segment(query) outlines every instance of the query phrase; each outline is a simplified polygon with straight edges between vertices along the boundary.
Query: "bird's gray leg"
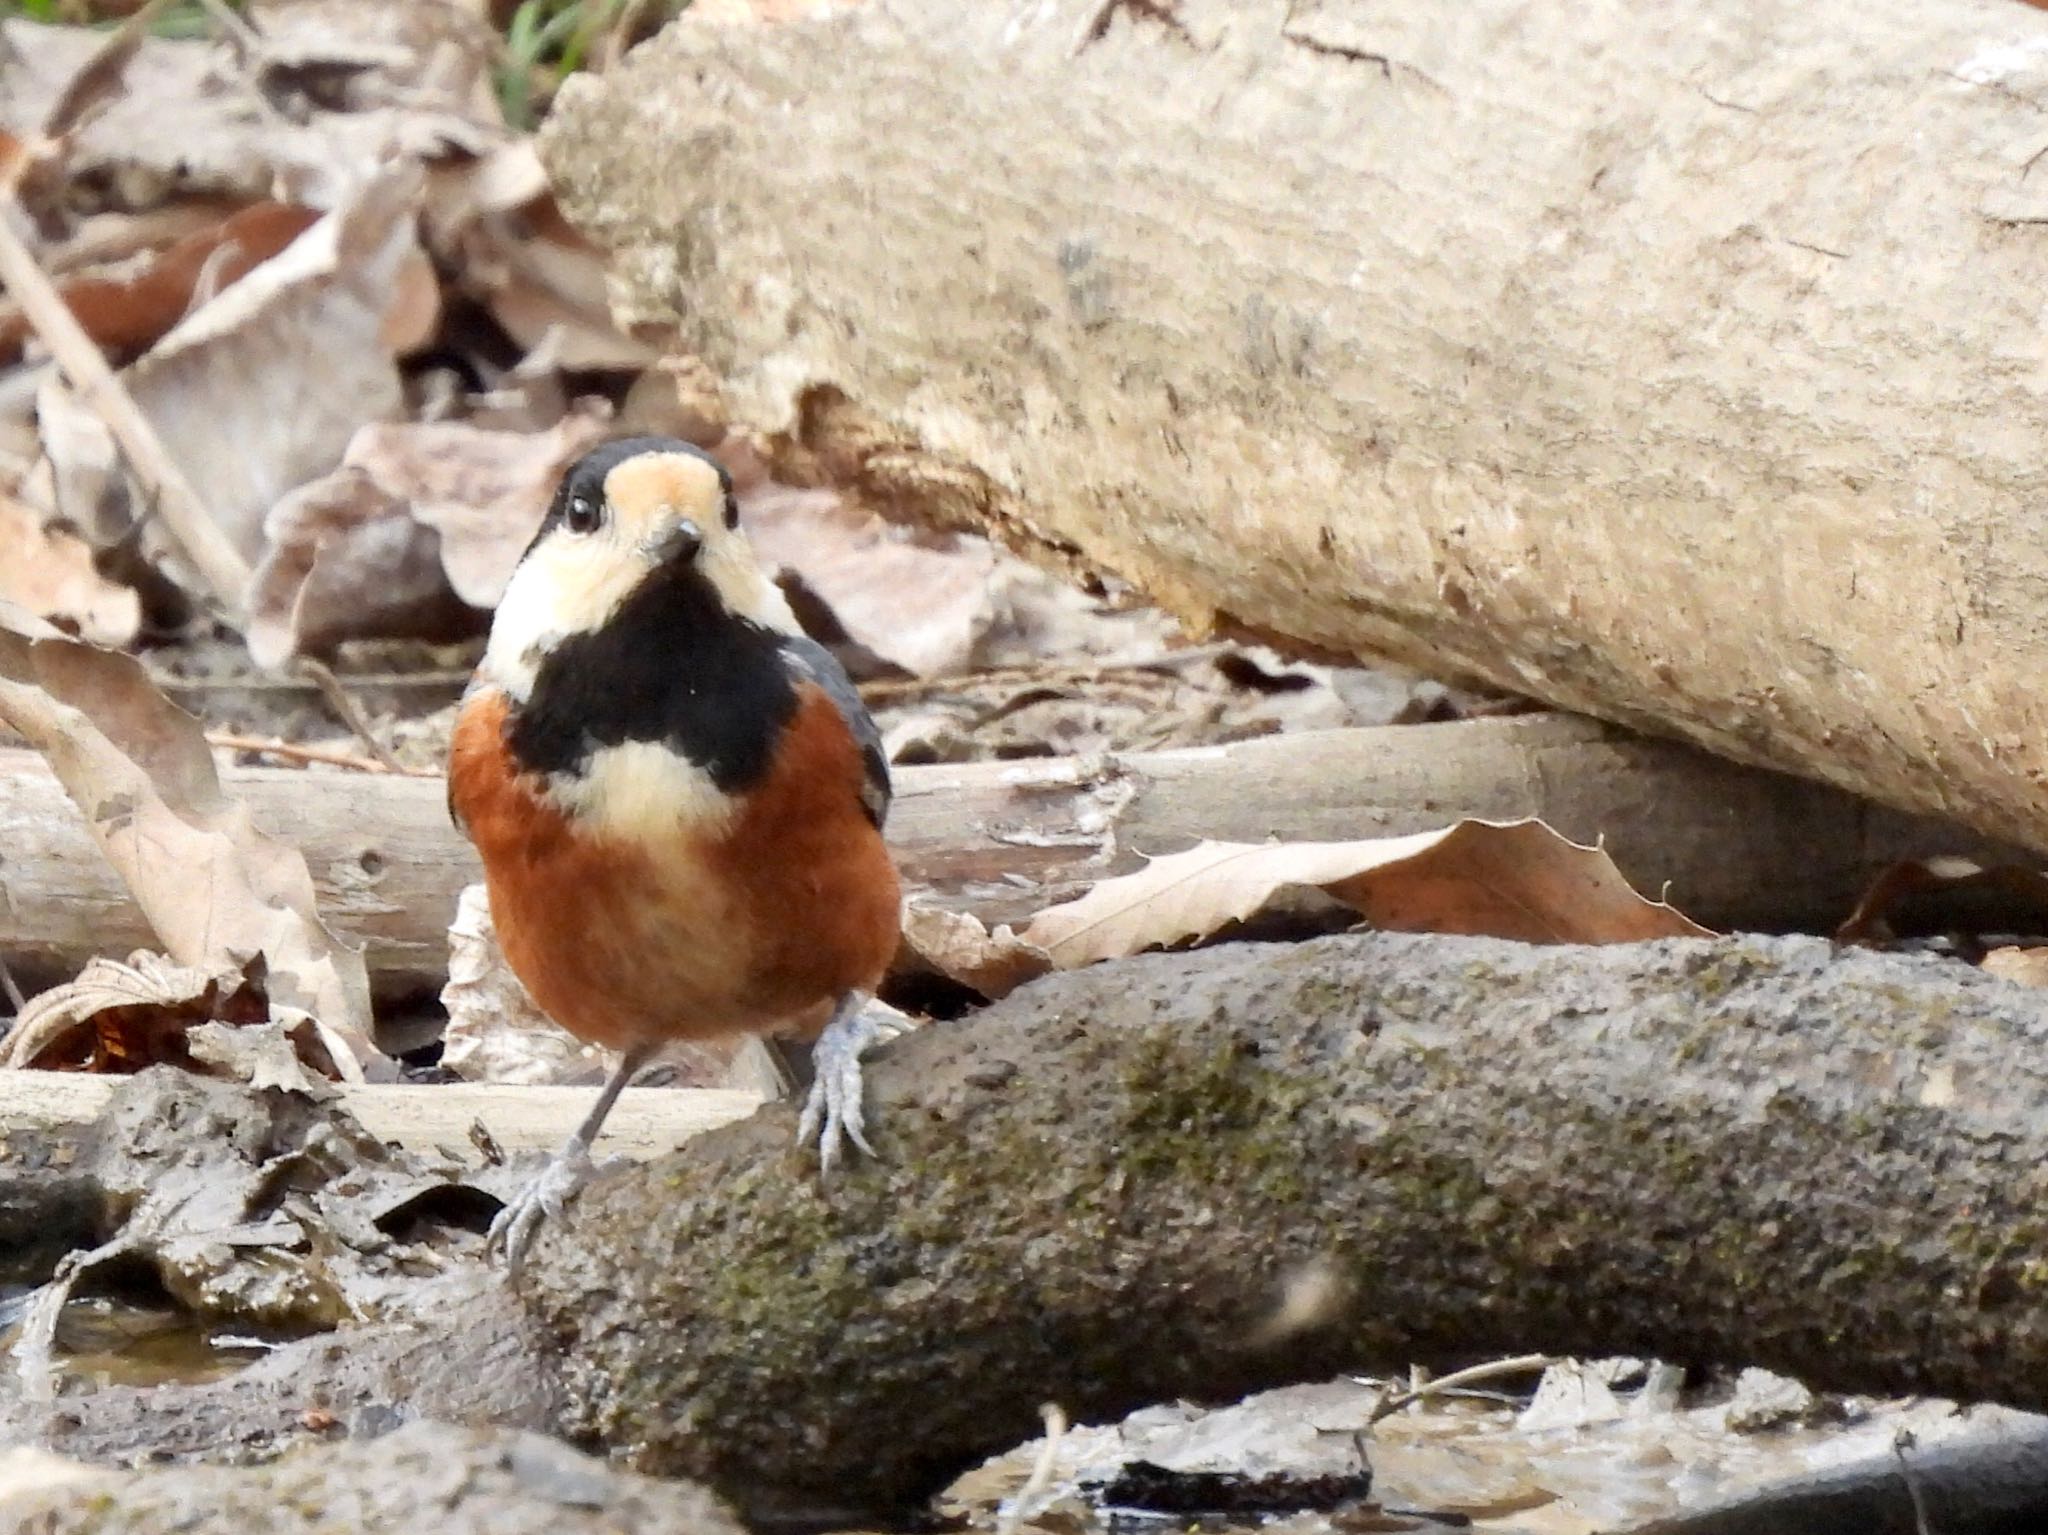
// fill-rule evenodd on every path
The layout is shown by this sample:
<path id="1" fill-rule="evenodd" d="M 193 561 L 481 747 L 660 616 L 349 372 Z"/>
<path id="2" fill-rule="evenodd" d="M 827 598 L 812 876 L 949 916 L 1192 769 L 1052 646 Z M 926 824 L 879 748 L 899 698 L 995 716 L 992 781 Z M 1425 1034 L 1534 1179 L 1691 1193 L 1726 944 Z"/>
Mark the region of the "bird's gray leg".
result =
<path id="1" fill-rule="evenodd" d="M 849 1144 L 871 1157 L 876 1155 L 865 1137 L 861 1056 L 873 1043 L 893 1037 L 901 1031 L 866 1012 L 870 996 L 857 990 L 843 996 L 812 1050 L 814 1075 L 797 1130 L 799 1144 L 818 1143 L 821 1171 L 829 1174 Z"/>
<path id="2" fill-rule="evenodd" d="M 538 1177 L 493 1220 L 489 1239 L 504 1250 L 508 1271 L 517 1275 L 525 1252 L 544 1217 L 559 1217 L 565 1202 L 596 1170 L 589 1151 L 624 1087 L 658 1050 L 656 1045 L 638 1045 L 626 1051 L 586 1117 Z"/>

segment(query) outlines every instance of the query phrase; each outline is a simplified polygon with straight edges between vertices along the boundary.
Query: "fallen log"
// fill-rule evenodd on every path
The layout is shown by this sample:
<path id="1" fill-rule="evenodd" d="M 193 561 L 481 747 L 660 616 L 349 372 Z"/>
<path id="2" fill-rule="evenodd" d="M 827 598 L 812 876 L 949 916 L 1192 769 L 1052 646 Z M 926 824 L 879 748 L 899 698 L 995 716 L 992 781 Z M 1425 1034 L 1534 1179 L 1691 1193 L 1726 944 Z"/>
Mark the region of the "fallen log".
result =
<path id="1" fill-rule="evenodd" d="M 819 1184 L 781 1106 L 588 1189 L 540 1238 L 523 1283 L 559 1366 L 563 1430 L 651 1472 L 699 1476 L 762 1511 L 916 1497 L 982 1454 L 1029 1436 L 1047 1399 L 1088 1421 L 1175 1396 L 1215 1400 L 1295 1378 L 1532 1350 L 1766 1365 L 1825 1388 L 2048 1403 L 2048 997 L 1949 963 L 1844 949 L 1811 939 L 1735 939 L 1573 949 L 1382 934 L 1126 961 L 1040 981 L 965 1023 L 927 1027 L 879 1056 L 868 1079 L 878 1156 Z"/>
<path id="2" fill-rule="evenodd" d="M 585 1087 L 446 1083 L 433 1085 L 341 1084 L 334 1087 L 335 1102 L 378 1140 L 412 1151 L 465 1151 L 478 1127 L 506 1154 L 556 1150 L 588 1112 L 594 1090 Z M 607 1121 L 597 1153 L 644 1159 L 673 1150 L 693 1136 L 748 1116 L 760 1104 L 759 1094 L 725 1089 L 629 1088 L 622 1093 Z M 46 1071 L 0 1070 L 0 1122 L 11 1136 L 47 1137 L 93 1123 L 108 1109 L 126 1077 Z"/>
<path id="3" fill-rule="evenodd" d="M 1718 0 L 1659 14 L 1510 0 L 1390 7 L 1345 0 L 1051 0 L 1027 7 L 879 0 L 761 25 L 749 7 L 697 8 L 611 71 L 567 82 L 541 143 L 569 213 L 615 252 L 622 317 L 670 327 L 726 379 L 737 414 L 769 433 L 780 469 L 821 468 L 902 518 L 986 528 L 1067 567 L 1124 577 L 1189 620 L 1346 655 L 1377 653 L 1492 682 L 2048 848 L 2048 572 L 2037 527 L 2048 379 L 2026 360 L 2027 295 L 2048 284 L 2048 198 L 2036 162 L 2048 85 L 2048 15 L 1982 0 L 1875 6 L 1844 0 Z"/>
<path id="4" fill-rule="evenodd" d="M 1547 716 L 1286 735 L 1220 747 L 1090 758 L 899 769 L 889 837 L 911 890 L 945 907 L 1012 924 L 1110 874 L 1131 872 L 1148 855 L 1178 851 L 1198 840 L 1339 839 L 1427 830 L 1466 815 L 1502 819 L 1537 815 L 1582 842 L 1604 839 L 1626 877 L 1712 927 L 1772 930 L 1837 924 L 1877 872 L 1897 859 L 1953 851 L 1994 861 L 2019 855 L 1937 821 L 1891 812 L 1839 792 L 1579 718 Z M 326 921 L 368 947 L 367 961 L 383 992 L 438 985 L 447 965 L 445 930 L 460 888 L 480 876 L 474 852 L 449 821 L 440 781 L 260 768 L 227 768 L 224 785 L 248 803 L 258 824 L 306 854 Z M 0 953 L 31 983 L 68 977 L 90 956 L 148 946 L 150 933 L 54 779 L 32 753 L 0 749 Z"/>

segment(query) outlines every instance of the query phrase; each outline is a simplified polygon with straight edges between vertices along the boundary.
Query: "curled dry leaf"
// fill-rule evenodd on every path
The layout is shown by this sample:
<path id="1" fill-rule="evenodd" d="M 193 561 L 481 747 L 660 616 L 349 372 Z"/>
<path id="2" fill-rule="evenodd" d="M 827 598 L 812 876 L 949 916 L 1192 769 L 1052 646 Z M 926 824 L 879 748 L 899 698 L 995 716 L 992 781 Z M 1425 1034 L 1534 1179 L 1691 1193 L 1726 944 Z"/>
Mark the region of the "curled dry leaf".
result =
<path id="1" fill-rule="evenodd" d="M 136 592 L 105 580 L 96 570 L 90 549 L 79 539 L 58 530 L 46 530 L 35 512 L 0 491 L 0 598 L 98 644 L 124 646 L 140 629 L 140 604 Z"/>
<path id="2" fill-rule="evenodd" d="M 441 558 L 454 591 L 474 608 L 493 609 L 524 549 L 537 530 L 560 475 L 569 463 L 607 434 L 610 410 L 603 401 L 584 401 L 548 430 L 530 433 L 493 431 L 457 423 L 379 424 L 364 427 L 350 443 L 346 463 L 361 468 L 382 491 L 409 507 L 413 516 L 440 535 Z"/>
<path id="3" fill-rule="evenodd" d="M 461 423 L 372 423 L 352 436 L 341 467 L 282 498 L 265 521 L 269 546 L 251 580 L 249 645 L 258 664 L 275 668 L 297 653 L 321 653 L 343 639 L 379 636 L 456 639 L 478 627 L 480 611 L 492 607 L 538 525 L 563 467 L 605 433 L 608 407 L 591 401 L 543 432 L 492 431 Z"/>
<path id="4" fill-rule="evenodd" d="M 130 356 L 153 345 L 198 305 L 277 254 L 318 220 L 319 212 L 298 205 L 264 201 L 239 210 L 212 227 L 183 237 L 135 271 L 116 275 L 74 275 L 58 283 L 60 293 L 86 333 L 106 351 Z M 15 360 L 33 330 L 17 305 L 0 300 L 0 365 Z"/>
<path id="5" fill-rule="evenodd" d="M 363 957 L 324 926 L 316 909 L 312 878 L 300 852 L 257 831 L 245 807 L 224 795 L 200 724 L 168 701 L 133 658 L 70 640 L 13 607 L 0 603 L 0 718 L 41 750 L 172 959 L 198 968 L 243 967 L 260 956 L 271 1007 L 297 1009 L 318 1018 L 338 1042 L 343 1069 L 377 1058 L 369 1037 L 369 990 Z"/>
<path id="6" fill-rule="evenodd" d="M 766 480 L 743 440 L 735 436 L 714 450 L 736 477 L 744 529 L 766 563 L 799 577 L 804 588 L 824 602 L 849 639 L 917 677 L 937 677 L 1057 655 L 1078 658 L 1160 650 L 1169 624 L 1151 612 L 1116 613 L 977 536 L 906 528 L 856 507 L 833 491 L 797 489 Z M 905 604 L 905 592 L 917 593 L 915 604 Z"/>
<path id="7" fill-rule="evenodd" d="M 488 81 L 497 41 L 482 19 L 453 4 L 392 5 L 383 0 L 318 0 L 263 8 L 260 33 L 228 42 L 143 37 L 122 70 L 121 89 L 110 93 L 65 142 L 66 211 L 144 210 L 178 198 L 207 197 L 245 202 L 267 197 L 281 184 L 300 200 L 327 207 L 348 186 L 391 158 L 482 154 L 510 137 L 490 98 Z M 35 139 L 104 45 L 105 33 L 0 19 L 0 131 Z"/>
<path id="8" fill-rule="evenodd" d="M 1210 842 L 1153 861 L 1137 873 L 1105 881 L 1080 898 L 1042 911 L 1021 936 L 1047 951 L 1060 969 L 1201 938 L 1250 918 L 1289 888 L 1313 887 L 1349 905 L 1376 927 L 1393 930 L 1492 936 L 1534 942 L 1604 943 L 1711 934 L 1666 904 L 1650 901 L 1631 888 L 1602 849 L 1574 844 L 1539 820 L 1495 823 L 1468 819 L 1441 831 L 1340 843 L 1245 844 Z"/>
<path id="9" fill-rule="evenodd" d="M 280 669 L 296 654 L 329 655 L 342 640 L 387 637 L 450 641 L 475 629 L 479 617 L 450 590 L 436 534 L 416 520 L 407 506 L 384 492 L 361 469 L 345 466 L 284 496 L 264 520 L 269 547 L 251 575 L 246 640 L 257 665 Z"/>
<path id="10" fill-rule="evenodd" d="M 974 915 L 910 902 L 904 908 L 901 944 L 894 971 L 934 973 L 992 1000 L 1053 969 L 1052 957 L 1043 949 L 1021 938 L 1006 924 L 991 930 Z"/>
<path id="11" fill-rule="evenodd" d="M 340 1079 L 360 1080 L 360 1071 L 346 1046 L 305 1013 L 284 1008 L 285 1018 L 273 1022 L 260 979 L 261 964 L 182 966 L 160 954 L 139 950 L 122 963 L 102 957 L 91 960 L 76 978 L 31 998 L 8 1035 L 0 1064 L 10 1068 L 130 1073 L 158 1064 L 197 1065 L 251 1084 L 319 1092 L 306 1068 Z"/>
<path id="12" fill-rule="evenodd" d="M 413 227 L 421 180 L 415 169 L 399 166 L 388 169 L 287 247 L 197 310 L 126 371 L 123 377 L 136 402 L 230 541 L 251 559 L 261 553 L 263 518 L 285 493 L 335 467 L 362 421 L 394 416 L 402 404 L 396 363 L 384 335 L 388 314 L 405 293 L 404 274 L 420 257 Z"/>

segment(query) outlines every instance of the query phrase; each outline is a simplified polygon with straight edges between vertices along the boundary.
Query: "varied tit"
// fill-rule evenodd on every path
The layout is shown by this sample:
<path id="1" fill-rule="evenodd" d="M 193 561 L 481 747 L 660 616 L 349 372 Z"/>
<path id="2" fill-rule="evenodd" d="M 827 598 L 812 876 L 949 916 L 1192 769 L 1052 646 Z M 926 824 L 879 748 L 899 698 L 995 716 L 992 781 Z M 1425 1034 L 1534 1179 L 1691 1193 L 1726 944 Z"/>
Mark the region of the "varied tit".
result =
<path id="1" fill-rule="evenodd" d="M 541 1009 L 578 1038 L 623 1052 L 591 1112 L 538 1182 L 501 1217 L 497 1233 L 514 1265 L 539 1224 L 589 1172 L 589 1148 L 622 1087 L 666 1042 L 747 1032 L 815 1037 L 815 1076 L 797 1131 L 829 1171 L 847 1140 L 864 1150 L 860 1056 L 877 1032 L 863 1010 L 898 945 L 900 886 L 881 834 L 891 790 L 878 732 L 845 672 L 827 651 L 804 635 L 740 532 L 730 478 L 712 458 L 679 441 L 641 436 L 601 445 L 571 466 L 497 608 L 486 652 L 458 713 L 449 766 L 450 810 L 481 853 L 497 935 L 507 960 Z"/>

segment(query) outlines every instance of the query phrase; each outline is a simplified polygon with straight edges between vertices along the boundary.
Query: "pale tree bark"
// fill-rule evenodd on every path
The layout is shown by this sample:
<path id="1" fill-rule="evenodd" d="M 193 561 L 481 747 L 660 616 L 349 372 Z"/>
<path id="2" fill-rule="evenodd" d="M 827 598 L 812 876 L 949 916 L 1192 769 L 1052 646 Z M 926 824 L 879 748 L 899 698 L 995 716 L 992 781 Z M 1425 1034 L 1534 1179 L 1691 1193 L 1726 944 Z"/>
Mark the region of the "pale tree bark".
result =
<path id="1" fill-rule="evenodd" d="M 719 22 L 739 7 L 700 8 L 603 78 L 571 81 L 544 144 L 572 215 L 620 252 L 624 313 L 669 324 L 729 379 L 736 410 L 772 433 L 784 468 L 821 459 L 899 515 L 985 526 L 1080 569 L 1122 575 L 1185 616 L 1344 654 L 1381 652 L 1693 740 L 2048 847 L 2048 549 L 2036 510 L 2048 492 L 2048 376 L 2040 365 L 2039 295 L 2048 289 L 2048 17 L 2001 0 L 1874 6 L 1843 0 L 1712 0 L 1678 9 L 1515 0 L 1384 7 L 1353 0 L 1055 0 L 997 5 L 871 0 L 778 25 Z"/>
<path id="2" fill-rule="evenodd" d="M 916 901 L 1020 926 L 1040 909 L 1200 840 L 1338 840 L 1436 829 L 1461 816 L 1545 819 L 1573 839 L 1604 842 L 1629 880 L 1711 927 L 1831 929 L 1889 863 L 1946 852 L 1994 863 L 2024 855 L 1931 818 L 1898 813 L 1825 787 L 1732 764 L 1679 744 L 1640 737 L 1580 717 L 1527 717 L 1295 734 L 1208 748 L 898 769 L 888 840 Z M 481 877 L 474 851 L 449 817 L 441 780 L 237 767 L 223 777 L 262 827 L 305 852 L 326 920 L 364 947 L 373 980 L 385 994 L 439 985 L 447 970 L 447 927 L 461 888 Z M 93 954 L 122 955 L 153 942 L 147 925 L 54 777 L 34 754 L 0 748 L 0 953 L 31 986 L 68 978 Z"/>

